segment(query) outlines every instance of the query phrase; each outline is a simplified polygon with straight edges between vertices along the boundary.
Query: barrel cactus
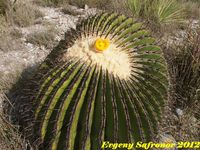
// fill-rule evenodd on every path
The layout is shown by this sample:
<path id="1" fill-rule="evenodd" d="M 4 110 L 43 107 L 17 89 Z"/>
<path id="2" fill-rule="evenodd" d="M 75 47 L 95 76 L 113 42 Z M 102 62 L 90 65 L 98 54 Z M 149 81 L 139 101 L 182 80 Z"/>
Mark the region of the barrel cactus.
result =
<path id="1" fill-rule="evenodd" d="M 152 38 L 149 31 L 144 29 L 144 26 L 133 19 L 114 13 L 101 13 L 90 17 L 82 21 L 77 25 L 76 30 L 72 29 L 65 34 L 65 39 L 60 42 L 41 65 L 30 82 L 24 87 L 25 95 L 21 96 L 20 107 L 19 123 L 24 130 L 26 137 L 33 143 L 38 145 L 42 149 L 63 150 L 70 149 L 91 149 L 96 150 L 100 148 L 103 141 L 120 142 L 126 142 L 149 141 L 153 139 L 157 131 L 157 126 L 161 118 L 162 110 L 166 96 L 167 81 L 165 64 L 160 47 L 156 45 L 156 40 Z"/>

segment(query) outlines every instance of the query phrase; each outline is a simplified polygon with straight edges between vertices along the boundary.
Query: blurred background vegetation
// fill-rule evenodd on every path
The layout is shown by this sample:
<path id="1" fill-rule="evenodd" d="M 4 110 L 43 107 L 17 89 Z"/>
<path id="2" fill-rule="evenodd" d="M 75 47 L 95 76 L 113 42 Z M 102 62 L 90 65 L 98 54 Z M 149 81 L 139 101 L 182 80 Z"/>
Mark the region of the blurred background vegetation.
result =
<path id="1" fill-rule="evenodd" d="M 32 0 L 35 2 L 40 4 L 44 6 L 53 6 L 55 7 L 64 6 L 68 4 L 77 6 L 83 8 L 87 5 L 90 7 L 93 7 L 109 11 L 115 11 L 119 13 L 124 13 L 129 16 L 133 16 L 135 18 L 149 22 L 153 24 L 161 25 L 165 24 L 178 23 L 182 22 L 186 18 L 193 18 L 200 19 L 200 0 Z M 6 17 L 7 21 L 13 22 L 21 26 L 25 26 L 31 24 L 33 19 L 40 17 L 42 14 L 35 8 L 31 7 L 29 3 L 26 3 L 21 0 L 0 0 L 0 14 Z"/>
<path id="2" fill-rule="evenodd" d="M 31 0 L 35 5 L 28 1 L 18 0 L 0 0 L 0 51 L 4 49 L 9 49 L 10 41 L 21 37 L 21 33 L 12 27 L 24 28 L 23 27 L 33 26 L 37 19 L 43 16 L 42 12 L 39 11 L 38 7 L 51 7 L 67 9 L 70 4 L 82 8 L 92 7 L 111 12 L 117 12 L 136 19 L 143 22 L 147 28 L 151 30 L 153 34 L 159 38 L 168 66 L 171 85 L 168 107 L 174 112 L 177 107 L 188 112 L 187 116 L 178 123 L 187 125 L 193 115 L 199 122 L 200 118 L 200 102 L 199 104 L 200 96 L 200 31 L 199 27 L 200 13 L 200 0 Z M 0 147 L 4 146 L 3 150 L 10 149 L 21 150 L 23 146 L 23 141 L 10 123 L 6 121 L 6 117 L 0 111 Z M 55 30 L 49 29 L 50 30 L 31 35 L 27 38 L 29 42 L 35 44 L 48 46 L 53 42 Z M 198 140 L 199 136 L 199 133 L 195 131 L 190 134 L 192 126 L 188 132 L 189 136 L 188 138 L 192 140 Z M 184 39 L 182 40 L 177 34 L 182 32 L 184 35 Z M 176 140 L 185 140 L 180 137 L 174 133 Z M 193 24 L 194 21 L 198 23 L 198 27 L 194 29 Z M 2 90 L 4 82 L 0 80 L 0 90 Z M 171 124 L 176 126 L 177 122 Z M 6 139 L 3 143 L 2 139 Z M 180 131 L 173 131 L 178 133 Z"/>

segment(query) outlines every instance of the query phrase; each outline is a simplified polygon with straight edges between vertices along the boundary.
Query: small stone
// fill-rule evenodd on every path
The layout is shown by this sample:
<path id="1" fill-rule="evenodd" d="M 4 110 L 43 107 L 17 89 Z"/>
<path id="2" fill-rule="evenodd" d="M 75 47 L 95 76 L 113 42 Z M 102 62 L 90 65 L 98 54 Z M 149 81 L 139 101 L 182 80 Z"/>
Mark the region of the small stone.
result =
<path id="1" fill-rule="evenodd" d="M 161 136 L 160 134 L 160 138 L 159 142 L 161 143 L 165 143 L 176 144 L 176 141 L 172 135 L 166 134 L 162 134 Z M 172 147 L 174 148 L 168 148 L 162 150 L 176 150 L 176 147 Z"/>
<path id="2" fill-rule="evenodd" d="M 182 110 L 178 108 L 177 107 L 176 112 L 178 116 L 182 116 L 183 114 L 183 110 Z"/>
<path id="3" fill-rule="evenodd" d="M 27 43 L 27 48 L 32 49 L 33 49 L 34 45 L 30 43 Z"/>
<path id="4" fill-rule="evenodd" d="M 89 9 L 89 6 L 87 5 L 86 4 L 84 8 L 85 10 Z"/>
<path id="5" fill-rule="evenodd" d="M 197 118 L 193 117 L 192 116 L 191 121 L 194 125 L 195 124 L 197 123 Z"/>

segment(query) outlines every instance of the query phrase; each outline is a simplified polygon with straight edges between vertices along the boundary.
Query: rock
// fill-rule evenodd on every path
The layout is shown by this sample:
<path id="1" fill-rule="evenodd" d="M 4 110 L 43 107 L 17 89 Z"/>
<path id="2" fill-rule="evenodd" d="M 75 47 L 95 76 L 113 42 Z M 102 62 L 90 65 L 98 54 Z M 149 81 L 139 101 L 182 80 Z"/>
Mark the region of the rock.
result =
<path id="1" fill-rule="evenodd" d="M 176 143 L 176 141 L 172 135 L 168 134 L 161 134 L 160 137 L 160 142 L 167 143 Z"/>
<path id="2" fill-rule="evenodd" d="M 27 46 L 28 50 L 32 50 L 34 46 L 33 44 L 29 43 L 27 43 Z"/>
<path id="3" fill-rule="evenodd" d="M 84 12 L 84 10 L 82 9 L 78 9 L 77 7 L 69 5 L 66 5 L 62 10 L 63 13 L 68 14 L 74 16 L 82 15 Z"/>
<path id="4" fill-rule="evenodd" d="M 85 5 L 84 9 L 87 10 L 89 9 L 89 6 L 87 5 Z"/>
<path id="5" fill-rule="evenodd" d="M 172 135 L 166 134 L 162 134 L 161 136 L 160 134 L 160 138 L 159 142 L 161 143 L 165 143 L 176 144 L 176 141 Z M 162 150 L 176 150 L 176 147 L 169 149 L 170 148 L 166 149 L 168 148 Z"/>
<path id="6" fill-rule="evenodd" d="M 182 110 L 178 108 L 177 107 L 176 112 L 179 117 L 183 115 L 183 110 Z"/>

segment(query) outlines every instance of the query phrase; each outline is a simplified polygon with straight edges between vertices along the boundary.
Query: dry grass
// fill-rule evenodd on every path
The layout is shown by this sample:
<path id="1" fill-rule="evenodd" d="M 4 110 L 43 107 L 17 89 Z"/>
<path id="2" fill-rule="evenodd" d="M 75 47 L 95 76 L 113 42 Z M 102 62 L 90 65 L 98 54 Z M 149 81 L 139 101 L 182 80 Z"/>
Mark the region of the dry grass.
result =
<path id="1" fill-rule="evenodd" d="M 177 141 L 196 141 L 199 139 L 200 121 L 195 115 L 194 111 L 190 108 L 186 108 L 182 110 L 184 112 L 183 115 L 179 116 L 176 114 L 172 108 L 171 104 L 169 104 L 163 116 L 163 119 L 162 124 L 160 128 L 160 133 L 166 133 L 172 135 L 175 139 Z M 172 98 L 169 103 L 170 103 L 174 100 Z M 194 104 L 192 108 L 194 108 L 196 107 Z M 200 109 L 200 106 L 198 106 L 198 109 Z"/>
<path id="2" fill-rule="evenodd" d="M 200 98 L 199 94 L 200 84 L 200 30 L 188 29 L 185 39 L 180 43 L 174 43 L 172 44 L 164 50 L 168 64 L 168 68 L 171 86 L 169 92 L 169 100 L 167 110 L 165 114 L 165 118 L 162 127 L 164 131 L 162 132 L 168 132 L 175 137 L 176 141 L 195 141 L 199 138 L 200 132 L 200 107 L 199 102 Z M 177 113 L 177 108 L 182 110 L 183 114 L 181 115 Z"/>
<path id="3" fill-rule="evenodd" d="M 76 8 L 78 7 L 73 6 L 75 7 L 72 7 L 67 4 L 62 7 L 62 11 L 64 14 L 68 14 L 73 16 L 77 16 L 82 14 L 83 13 Z"/>
<path id="4" fill-rule="evenodd" d="M 9 4 L 7 0 L 0 0 L 0 51 L 12 51 L 21 50 L 23 47 L 21 40 L 18 39 L 22 37 L 22 33 L 11 25 L 15 25 L 16 24 L 21 27 L 26 27 L 24 26 L 32 25 L 36 18 L 41 17 L 41 13 L 29 3 L 26 3 L 21 0 L 18 0 L 15 6 L 11 7 L 10 2 Z M 24 140 L 18 132 L 18 131 L 17 127 L 13 126 L 8 120 L 9 116 L 4 112 L 2 104 L 9 104 L 9 101 L 5 95 L 5 92 L 7 92 L 15 82 L 17 79 L 18 73 L 13 71 L 13 75 L 5 75 L 1 73 L 0 76 L 1 76 L 0 81 L 0 115 L 0 149 L 3 150 L 20 150 L 25 149 L 26 144 L 25 144 Z M 16 64 L 16 68 L 17 68 L 21 67 Z"/>
<path id="5" fill-rule="evenodd" d="M 73 5 L 76 5 L 80 7 L 84 8 L 85 5 L 88 5 L 90 7 L 96 7 L 102 9 L 109 9 L 111 6 L 112 8 L 113 0 L 69 0 L 69 3 Z"/>
<path id="6" fill-rule="evenodd" d="M 56 29 L 52 27 L 50 27 L 46 30 L 42 31 L 33 33 L 28 35 L 27 38 L 27 42 L 30 43 L 35 44 L 33 45 L 44 46 L 47 48 L 52 48 L 52 46 L 54 46 L 55 37 L 56 33 Z"/>
<path id="7" fill-rule="evenodd" d="M 187 34 L 187 38 L 181 43 L 177 45 L 171 47 L 168 49 L 173 49 L 174 53 L 174 54 L 170 56 L 169 67 L 170 65 L 169 70 L 173 87 L 176 94 L 176 101 L 177 99 L 176 106 L 184 108 L 184 106 L 188 106 L 193 103 L 195 98 L 196 92 L 200 87 L 200 33 L 199 31 L 195 31 L 191 30 L 189 30 Z"/>
<path id="8" fill-rule="evenodd" d="M 19 133 L 18 133 L 16 128 L 5 118 L 5 114 L 2 112 L 0 112 L 0 149 L 5 150 L 20 150 L 25 149 L 25 143 L 23 139 L 21 137 Z M 3 98 L 5 99 L 5 97 L 0 97 Z"/>
<path id="9" fill-rule="evenodd" d="M 125 14 L 127 16 L 131 17 L 132 15 L 131 11 L 128 9 L 127 10 L 126 3 L 127 0 L 111 0 L 107 7 L 106 8 L 107 11 L 116 12 L 120 14 Z"/>
<path id="10" fill-rule="evenodd" d="M 22 37 L 22 33 L 13 26 L 17 24 L 17 25 L 21 27 L 24 27 L 33 24 L 35 19 L 39 17 L 41 17 L 41 13 L 29 3 L 25 3 L 25 2 L 21 0 L 17 0 L 17 2 L 15 5 L 11 5 L 8 0 L 0 0 L 0 51 L 12 51 L 21 50 L 23 47 L 23 45 L 19 39 Z M 19 76 L 18 72 L 13 71 L 13 75 L 9 74 L 0 73 L 0 128 L 0 149 L 3 150 L 20 150 L 25 149 L 26 145 L 24 140 L 18 132 L 18 129 L 9 122 L 9 118 L 8 113 L 6 113 L 4 108 L 5 108 L 3 104 L 8 105 L 10 104 L 8 99 L 5 94 L 11 87 L 16 81 Z M 20 68 L 21 67 L 16 64 L 16 68 Z"/>
<path id="11" fill-rule="evenodd" d="M 200 1 L 183 1 L 182 3 L 182 7 L 183 7 L 186 14 L 186 17 L 189 19 L 200 19 Z"/>
<path id="12" fill-rule="evenodd" d="M 1 21 L 0 26 L 0 35 L 5 34 L 7 30 L 7 25 L 6 18 L 2 15 L 0 15 L 0 23 Z"/>
<path id="13" fill-rule="evenodd" d="M 18 131 L 17 127 L 14 126 L 9 122 L 8 109 L 5 108 L 7 108 L 11 109 L 12 107 L 11 103 L 10 102 L 5 93 L 7 93 L 12 86 L 17 80 L 21 74 L 15 73 L 11 74 L 7 74 L 7 75 L 0 74 L 1 75 L 0 82 L 0 149 L 3 150 L 25 150 L 25 145 L 26 147 L 25 141 L 21 136 L 19 132 Z M 10 107 L 7 107 L 8 106 Z"/>
<path id="14" fill-rule="evenodd" d="M 9 51 L 18 50 L 23 48 L 23 46 L 20 40 L 18 40 L 22 37 L 22 33 L 19 30 L 14 28 L 7 23 L 4 16 L 0 16 L 0 23 L 1 21 L 0 28 L 0 51 Z"/>
<path id="15" fill-rule="evenodd" d="M 29 2 L 21 0 L 18 0 L 13 3 L 11 1 L 7 0 L 0 0 L 0 14 L 4 15 L 6 19 L 7 22 L 12 25 L 13 24 L 15 24 L 21 27 L 25 27 L 33 24 L 36 19 L 43 16 L 43 14 L 35 7 Z"/>
<path id="16" fill-rule="evenodd" d="M 43 6 L 56 6 L 54 7 L 60 6 L 64 4 L 67 4 L 68 2 L 68 0 L 36 0 L 35 3 L 40 5 Z"/>
<path id="17" fill-rule="evenodd" d="M 0 51 L 5 51 L 3 52 L 11 51 L 15 51 L 22 50 L 24 47 L 22 41 L 19 39 L 18 39 L 12 35 L 8 33 L 8 34 L 3 35 L 5 36 L 0 35 Z M 19 33 L 12 33 L 15 34 L 19 34 L 17 35 L 15 36 L 20 36 Z"/>
<path id="18" fill-rule="evenodd" d="M 34 24 L 35 20 L 38 18 L 42 17 L 43 15 L 38 9 L 29 3 L 27 2 L 21 1 L 17 1 L 17 3 L 15 4 L 13 13 L 11 14 L 11 18 L 13 18 L 13 22 L 19 26 L 22 27 L 30 26 L 30 25 Z"/>
<path id="19" fill-rule="evenodd" d="M 42 16 L 41 12 L 31 4 L 21 0 L 17 0 L 15 4 L 11 5 L 8 0 L 0 0 L 0 6 L 1 10 L 0 17 L 0 51 L 13 51 L 23 49 L 23 45 L 20 39 L 22 37 L 22 33 L 14 27 L 16 25 L 20 27 L 25 27 L 34 24 L 35 20 L 40 17 Z"/>
<path id="20" fill-rule="evenodd" d="M 120 5 L 122 1 L 116 0 L 37 0 L 36 2 L 43 6 L 62 6 L 66 4 L 74 5 L 80 7 L 80 8 L 84 8 L 86 4 L 87 5 L 90 7 L 104 9 L 112 9 L 112 11 L 115 4 L 116 6 L 118 2 Z M 115 10 L 117 10 L 116 8 Z"/>
<path id="21" fill-rule="evenodd" d="M 7 6 L 7 0 L 0 0 L 0 14 L 5 14 Z"/>

